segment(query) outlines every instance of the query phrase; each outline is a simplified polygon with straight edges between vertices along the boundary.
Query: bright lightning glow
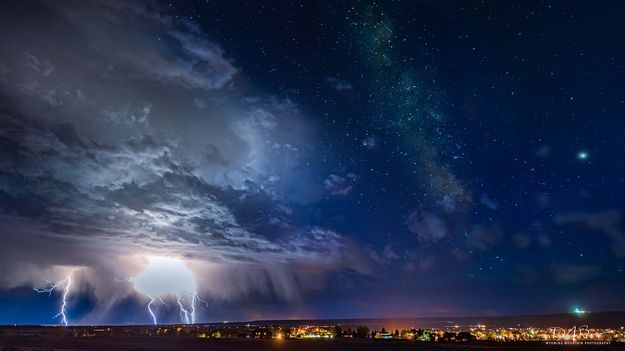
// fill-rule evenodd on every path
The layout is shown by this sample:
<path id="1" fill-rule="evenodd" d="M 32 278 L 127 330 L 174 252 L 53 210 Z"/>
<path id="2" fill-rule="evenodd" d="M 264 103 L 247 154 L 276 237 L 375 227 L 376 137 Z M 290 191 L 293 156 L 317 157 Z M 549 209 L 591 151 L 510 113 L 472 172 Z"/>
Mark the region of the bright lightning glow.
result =
<path id="1" fill-rule="evenodd" d="M 66 278 L 57 282 L 53 282 L 46 280 L 49 284 L 49 287 L 40 289 L 34 288 L 35 291 L 39 293 L 48 293 L 50 296 L 54 290 L 61 289 L 62 291 L 62 303 L 60 308 L 60 312 L 53 317 L 54 318 L 61 317 L 62 323 L 67 327 L 69 323 L 67 316 L 67 301 L 72 283 L 72 277 L 74 272 L 73 268 L 68 274 Z"/>
<path id="2" fill-rule="evenodd" d="M 145 270 L 136 277 L 129 279 L 135 289 L 149 298 L 148 311 L 152 318 L 154 324 L 157 324 L 156 314 L 152 308 L 157 299 L 166 306 L 163 298 L 176 298 L 176 302 L 179 308 L 181 321 L 186 324 L 194 324 L 196 321 L 196 309 L 198 302 L 207 303 L 198 296 L 195 279 L 193 274 L 184 262 L 177 258 L 159 257 L 153 257 Z M 188 303 L 185 304 L 185 297 L 189 297 Z"/>

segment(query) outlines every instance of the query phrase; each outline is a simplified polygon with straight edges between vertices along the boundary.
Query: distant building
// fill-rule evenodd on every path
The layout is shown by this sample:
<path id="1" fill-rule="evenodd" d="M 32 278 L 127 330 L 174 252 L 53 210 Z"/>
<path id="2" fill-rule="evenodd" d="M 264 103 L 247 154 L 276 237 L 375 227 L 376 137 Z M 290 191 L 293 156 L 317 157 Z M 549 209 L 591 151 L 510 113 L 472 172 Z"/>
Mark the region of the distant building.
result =
<path id="1" fill-rule="evenodd" d="M 257 339 L 271 339 L 273 335 L 273 334 L 269 329 L 265 328 L 259 328 L 254 331 L 254 338 Z"/>

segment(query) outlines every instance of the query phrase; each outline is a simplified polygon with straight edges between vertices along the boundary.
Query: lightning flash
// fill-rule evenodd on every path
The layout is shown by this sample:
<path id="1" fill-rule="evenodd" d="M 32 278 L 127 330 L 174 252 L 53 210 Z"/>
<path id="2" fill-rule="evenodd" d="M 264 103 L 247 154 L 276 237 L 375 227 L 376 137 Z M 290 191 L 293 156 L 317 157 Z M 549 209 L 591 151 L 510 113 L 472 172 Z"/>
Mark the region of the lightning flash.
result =
<path id="1" fill-rule="evenodd" d="M 148 312 L 152 319 L 154 325 L 158 324 L 156 314 L 153 308 L 157 301 L 167 306 L 163 299 L 169 297 L 175 297 L 179 310 L 181 322 L 187 324 L 192 324 L 196 323 L 197 317 L 196 311 L 199 303 L 208 304 L 198 296 L 195 279 L 193 274 L 184 262 L 179 259 L 163 257 L 153 257 L 145 270 L 136 277 L 129 279 L 135 289 L 146 296 L 149 300 L 147 307 Z"/>
<path id="2" fill-rule="evenodd" d="M 187 324 L 195 324 L 196 320 L 196 308 L 198 303 L 201 302 L 207 306 L 208 306 L 208 303 L 200 298 L 195 290 L 191 296 L 191 300 L 190 304 L 189 309 L 185 308 L 183 302 L 184 302 L 183 298 L 179 295 L 176 296 L 177 302 L 179 306 L 181 318 L 182 321 Z"/>
<path id="3" fill-rule="evenodd" d="M 73 268 L 68 274 L 66 278 L 62 280 L 54 282 L 47 280 L 49 286 L 46 288 L 40 288 L 42 289 L 34 288 L 37 293 L 46 293 L 50 295 L 56 290 L 61 290 L 62 292 L 61 298 L 62 302 L 59 313 L 54 316 L 53 315 L 53 319 L 61 317 L 61 321 L 66 327 L 69 324 L 67 310 L 67 302 L 71 287 L 72 283 L 73 274 L 75 270 Z"/>

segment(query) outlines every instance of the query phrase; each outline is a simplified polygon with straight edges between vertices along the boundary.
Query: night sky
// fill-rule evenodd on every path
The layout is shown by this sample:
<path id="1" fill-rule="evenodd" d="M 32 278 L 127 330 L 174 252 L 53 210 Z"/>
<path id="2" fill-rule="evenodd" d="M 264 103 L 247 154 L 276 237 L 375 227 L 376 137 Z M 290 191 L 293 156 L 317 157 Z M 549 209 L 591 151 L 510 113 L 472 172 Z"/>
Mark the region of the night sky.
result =
<path id="1" fill-rule="evenodd" d="M 625 310 L 625 35 L 625 3 L 618 1 L 361 1 L 191 1 L 187 2 L 49 1 L 4 1 L 0 6 L 0 311 L 0 324 L 27 323 L 56 324 L 65 291 L 68 323 L 153 323 L 146 307 L 150 300 L 158 323 L 184 321 L 175 296 L 179 291 L 187 307 L 197 292 L 197 321 L 269 319 L 496 315 L 568 312 L 577 307 L 592 311 Z M 139 287 L 141 273 L 168 286 L 161 296 Z M 184 283 L 177 265 L 192 272 Z M 59 286 L 48 294 L 33 290 L 50 288 L 48 281 Z M 182 290 L 185 283 L 196 291 Z"/>

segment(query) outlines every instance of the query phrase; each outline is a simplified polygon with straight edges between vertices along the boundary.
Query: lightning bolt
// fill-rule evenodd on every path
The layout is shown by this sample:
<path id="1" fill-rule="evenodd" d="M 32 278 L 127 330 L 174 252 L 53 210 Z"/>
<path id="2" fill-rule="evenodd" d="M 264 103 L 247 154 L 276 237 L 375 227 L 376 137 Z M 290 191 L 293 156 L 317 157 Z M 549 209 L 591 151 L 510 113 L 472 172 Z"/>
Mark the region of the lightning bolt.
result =
<path id="1" fill-rule="evenodd" d="M 183 303 L 184 301 L 180 294 L 176 295 L 177 302 L 179 306 L 181 319 L 184 323 L 189 324 L 196 324 L 196 314 L 197 304 L 200 302 L 208 306 L 208 303 L 199 297 L 198 293 L 195 290 L 191 295 L 191 302 L 188 308 L 185 307 Z"/>
<path id="2" fill-rule="evenodd" d="M 154 326 L 155 325 L 157 325 L 157 321 L 156 317 L 151 308 L 152 304 L 155 302 L 154 298 L 150 297 L 150 301 L 147 306 L 149 312 L 152 317 Z"/>
<path id="3" fill-rule="evenodd" d="M 67 301 L 70 290 L 72 284 L 72 280 L 73 274 L 75 270 L 73 268 L 68 274 L 66 278 L 57 282 L 53 282 L 46 280 L 50 286 L 47 288 L 40 288 L 42 289 L 34 288 L 37 293 L 46 293 L 50 296 L 54 290 L 62 289 L 62 303 L 60 308 L 60 312 L 53 317 L 53 318 L 61 317 L 61 322 L 66 326 L 68 326 L 69 322 L 67 318 Z"/>
<path id="4" fill-rule="evenodd" d="M 178 304 L 181 321 L 186 324 L 196 324 L 196 311 L 198 303 L 202 303 L 207 306 L 209 306 L 207 302 L 200 298 L 196 291 L 191 296 L 191 302 L 189 306 L 185 308 L 184 299 L 181 294 L 176 294 L 176 303 Z M 152 307 L 156 302 L 159 302 L 166 306 L 167 306 L 162 297 L 158 296 L 154 297 L 148 295 L 149 301 L 147 308 L 149 313 L 152 318 L 154 326 L 158 324 L 156 316 Z"/>
<path id="5" fill-rule="evenodd" d="M 196 316 L 196 312 L 198 303 L 201 303 L 208 307 L 208 303 L 204 300 L 200 298 L 197 292 L 193 292 L 190 296 L 191 296 L 191 303 L 187 306 L 185 306 L 185 301 L 182 294 L 175 294 L 176 302 L 179 308 L 179 312 L 182 323 L 187 324 L 195 324 L 197 319 Z M 154 326 L 158 324 L 157 320 L 156 315 L 152 307 L 155 303 L 159 302 L 166 306 L 168 306 L 161 296 L 146 296 L 150 299 L 147 306 L 148 312 L 152 318 Z"/>
<path id="6" fill-rule="evenodd" d="M 192 313 L 186 310 L 182 303 L 184 301 L 183 300 L 180 295 L 176 295 L 178 306 L 179 304 L 181 318 L 186 324 L 195 323 L 195 313 L 193 303 L 193 299 L 192 302 L 191 306 L 192 310 Z"/>
<path id="7" fill-rule="evenodd" d="M 153 310 L 152 309 L 152 305 L 158 301 L 159 302 L 166 306 L 168 306 L 163 299 L 159 296 L 155 297 L 149 296 L 148 297 L 150 300 L 147 306 L 148 311 L 151 316 L 153 320 L 153 324 L 156 325 L 158 324 L 156 316 Z"/>
<path id="8" fill-rule="evenodd" d="M 193 297 L 192 310 L 193 316 L 193 320 L 195 324 L 195 307 L 198 301 L 202 303 L 207 307 L 208 307 L 208 303 L 204 300 L 200 298 L 197 292 L 194 292 Z"/>
<path id="9" fill-rule="evenodd" d="M 161 297 L 157 297 L 158 299 L 163 305 L 168 306 L 167 303 L 165 303 L 163 299 Z"/>

